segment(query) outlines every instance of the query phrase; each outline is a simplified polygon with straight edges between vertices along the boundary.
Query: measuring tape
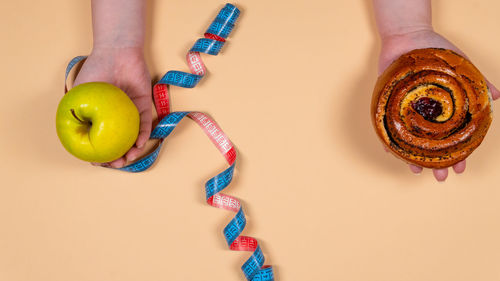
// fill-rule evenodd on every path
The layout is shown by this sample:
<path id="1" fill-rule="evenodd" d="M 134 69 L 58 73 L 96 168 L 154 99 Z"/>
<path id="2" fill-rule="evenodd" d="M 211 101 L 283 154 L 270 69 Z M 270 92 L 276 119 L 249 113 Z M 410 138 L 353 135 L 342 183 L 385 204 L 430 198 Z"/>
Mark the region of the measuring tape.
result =
<path id="1" fill-rule="evenodd" d="M 226 39 L 232 30 L 240 12 L 234 5 L 228 3 L 218 14 L 205 33 L 203 38 L 197 40 L 186 56 L 191 73 L 176 71 L 168 71 L 153 88 L 154 103 L 160 122 L 152 131 L 150 138 L 159 140 L 160 142 L 157 148 L 152 152 L 138 161 L 118 170 L 130 172 L 141 172 L 151 167 L 158 157 L 163 142 L 177 126 L 181 120 L 187 117 L 191 119 L 201 127 L 205 133 L 223 155 L 229 165 L 227 169 L 207 181 L 205 185 L 206 200 L 209 205 L 214 207 L 228 210 L 237 213 L 224 229 L 223 233 L 230 249 L 234 251 L 248 251 L 253 253 L 241 268 L 247 280 L 252 281 L 260 281 L 275 280 L 272 266 L 264 265 L 264 256 L 256 238 L 241 235 L 246 225 L 246 218 L 240 201 L 234 197 L 221 193 L 232 181 L 235 167 L 236 151 L 231 141 L 213 119 L 204 113 L 192 111 L 188 112 L 170 112 L 170 102 L 168 90 L 168 85 L 172 85 L 187 88 L 195 87 L 206 73 L 206 67 L 201 59 L 200 52 L 217 56 L 224 44 Z M 72 68 L 87 57 L 79 56 L 71 60 L 66 69 L 66 81 Z M 65 84 L 65 93 L 68 88 Z"/>

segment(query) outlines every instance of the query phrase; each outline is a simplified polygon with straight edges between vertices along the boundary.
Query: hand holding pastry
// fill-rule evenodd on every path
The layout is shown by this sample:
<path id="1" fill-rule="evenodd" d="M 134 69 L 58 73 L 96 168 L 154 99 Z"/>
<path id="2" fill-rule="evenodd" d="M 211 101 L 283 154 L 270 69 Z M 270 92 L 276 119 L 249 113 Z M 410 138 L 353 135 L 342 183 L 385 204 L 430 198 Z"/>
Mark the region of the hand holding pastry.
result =
<path id="1" fill-rule="evenodd" d="M 379 62 L 379 74 L 382 74 L 397 59 L 404 54 L 414 50 L 428 48 L 441 48 L 453 51 L 460 55 L 454 55 L 453 52 L 445 52 L 434 59 L 427 57 L 432 61 L 439 60 L 439 56 L 443 57 L 442 61 L 446 61 L 445 56 L 457 63 L 461 63 L 461 56 L 466 57 L 459 49 L 443 37 L 435 32 L 434 32 L 431 21 L 431 5 L 430 0 L 373 0 L 376 16 L 378 29 L 382 40 L 382 47 Z M 437 97 L 434 99 L 427 96 L 444 88 L 435 87 L 433 90 L 429 88 L 425 89 L 421 88 L 421 93 L 415 93 L 415 99 L 411 101 L 407 100 L 409 105 L 415 114 L 419 108 L 421 112 L 411 120 L 407 122 L 425 123 L 426 126 L 416 126 L 417 130 L 429 129 L 432 124 L 437 125 L 445 121 L 451 121 L 464 126 L 471 123 L 464 119 L 458 120 L 448 120 L 450 112 L 444 112 L 444 111 L 453 109 L 445 106 L 447 103 Z M 405 159 L 410 165 L 410 169 L 415 173 L 420 173 L 422 170 L 422 166 L 433 168 L 434 175 L 438 181 L 444 181 L 448 174 L 447 164 L 453 163 L 452 165 L 455 172 L 460 173 L 465 170 L 465 158 L 467 156 L 463 151 L 460 158 L 455 155 L 455 159 L 464 159 L 457 162 L 449 160 L 438 164 L 427 164 L 421 161 L 412 161 Z M 493 99 L 500 97 L 500 92 L 492 84 L 485 80 L 487 86 L 482 89 L 489 90 Z M 484 136 L 481 137 L 475 136 L 467 140 L 477 145 L 468 147 L 469 154 L 478 145 Z M 413 142 L 407 145 L 411 146 L 416 158 L 422 155 L 421 144 L 416 148 Z M 436 156 L 435 149 L 440 150 L 444 155 L 451 152 L 442 147 L 438 148 L 435 146 L 431 149 L 435 152 L 424 153 L 428 156 L 432 155 Z M 438 117 L 444 120 L 436 120 L 431 116 L 425 116 L 424 111 L 438 114 L 439 108 L 441 111 Z M 396 152 L 397 146 L 392 147 L 386 144 L 398 157 L 403 158 L 400 154 Z M 442 133 L 442 135 L 434 135 L 433 138 L 438 139 L 449 138 Z M 428 141 L 424 143 L 429 149 L 432 144 L 432 141 Z M 448 101 L 453 101 L 454 95 L 448 95 Z M 419 136 L 406 136 L 415 141 Z M 482 123 L 482 129 L 487 129 L 486 123 Z M 489 116 L 484 118 L 490 118 L 488 112 L 483 111 L 484 114 Z M 459 131 L 464 128 L 458 127 L 453 130 Z M 421 78 L 424 85 L 426 78 Z M 426 67 L 420 65 L 421 70 Z M 465 59 L 467 65 L 471 64 Z M 437 95 L 443 96 L 444 92 Z M 465 116 L 468 109 L 464 111 Z M 464 146 L 463 141 L 460 145 Z M 422 119 L 417 122 L 416 119 Z M 427 84 L 431 83 L 427 80 Z M 425 95 L 426 99 L 422 99 Z M 412 63 L 407 60 L 407 63 Z M 436 132 L 429 132 L 432 134 Z"/>

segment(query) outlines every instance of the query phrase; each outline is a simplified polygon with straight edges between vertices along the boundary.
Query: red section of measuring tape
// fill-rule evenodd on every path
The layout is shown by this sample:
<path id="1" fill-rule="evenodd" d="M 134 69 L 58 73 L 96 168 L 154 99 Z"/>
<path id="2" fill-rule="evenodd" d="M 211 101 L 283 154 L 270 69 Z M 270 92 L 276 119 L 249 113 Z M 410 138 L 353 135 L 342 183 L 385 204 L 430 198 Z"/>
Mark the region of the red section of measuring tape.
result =
<path id="1" fill-rule="evenodd" d="M 235 198 L 231 196 L 224 194 L 218 193 L 208 199 L 207 202 L 210 205 L 217 208 L 225 209 L 231 211 L 236 212 L 240 209 L 241 205 L 239 201 Z"/>
<path id="2" fill-rule="evenodd" d="M 158 116 L 158 120 L 160 120 L 164 117 L 168 115 L 170 112 L 170 103 L 168 90 L 168 86 L 164 84 L 156 84 L 153 88 L 153 94 L 154 102 Z"/>
<path id="3" fill-rule="evenodd" d="M 205 114 L 200 112 L 193 112 L 188 115 L 203 129 L 203 130 L 210 139 L 218 149 L 224 156 L 229 164 L 229 166 L 233 164 L 236 158 L 236 152 L 233 145 L 229 139 L 218 125 Z"/>
<path id="4" fill-rule="evenodd" d="M 234 242 L 230 245 L 230 249 L 236 251 L 255 251 L 258 245 L 258 243 L 256 239 L 251 237 L 245 236 L 238 236 L 240 237 L 236 238 Z"/>
<path id="5" fill-rule="evenodd" d="M 202 60 L 199 52 L 188 52 L 186 57 L 188 64 L 192 74 L 193 73 L 201 76 L 205 75 L 207 71 L 205 66 Z"/>
<path id="6" fill-rule="evenodd" d="M 219 36 L 209 33 L 205 33 L 204 36 L 206 38 L 216 40 L 221 42 L 225 42 L 226 40 L 223 38 Z"/>

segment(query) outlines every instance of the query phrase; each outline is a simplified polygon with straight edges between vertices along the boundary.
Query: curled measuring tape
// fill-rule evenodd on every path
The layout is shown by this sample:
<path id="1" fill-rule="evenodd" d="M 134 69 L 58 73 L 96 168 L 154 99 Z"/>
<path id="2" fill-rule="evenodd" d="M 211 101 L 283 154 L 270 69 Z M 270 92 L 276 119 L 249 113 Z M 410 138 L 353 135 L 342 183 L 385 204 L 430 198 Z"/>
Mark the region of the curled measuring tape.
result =
<path id="1" fill-rule="evenodd" d="M 229 165 L 227 169 L 207 181 L 205 185 L 206 201 L 211 206 L 235 212 L 235 216 L 223 230 L 226 241 L 230 249 L 236 251 L 248 251 L 253 253 L 241 268 L 247 280 L 254 281 L 263 281 L 274 280 L 274 276 L 272 266 L 264 265 L 264 256 L 256 238 L 241 235 L 246 225 L 246 218 L 240 201 L 234 197 L 220 193 L 232 182 L 236 158 L 236 150 L 230 140 L 212 118 L 201 112 L 170 112 L 170 103 L 168 91 L 168 85 L 190 88 L 196 86 L 206 72 L 206 68 L 201 58 L 200 53 L 215 55 L 219 53 L 226 39 L 232 30 L 240 12 L 233 4 L 226 4 L 211 24 L 202 38 L 198 39 L 194 45 L 187 54 L 187 60 L 191 73 L 176 71 L 168 71 L 153 88 L 154 105 L 160 121 L 151 134 L 150 139 L 159 139 L 160 143 L 157 148 L 152 152 L 138 161 L 122 168 L 119 170 L 130 172 L 141 172 L 151 167 L 158 157 L 163 142 L 177 126 L 181 120 L 187 117 L 191 119 L 200 126 L 209 138 L 223 155 Z M 74 66 L 87 57 L 79 56 L 71 60 L 66 69 L 66 79 Z"/>

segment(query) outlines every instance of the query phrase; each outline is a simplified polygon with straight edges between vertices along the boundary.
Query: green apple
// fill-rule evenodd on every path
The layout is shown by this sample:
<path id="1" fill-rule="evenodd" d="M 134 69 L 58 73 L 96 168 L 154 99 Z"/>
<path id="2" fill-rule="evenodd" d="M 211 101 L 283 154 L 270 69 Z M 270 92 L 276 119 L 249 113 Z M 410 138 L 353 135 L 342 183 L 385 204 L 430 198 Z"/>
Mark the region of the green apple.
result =
<path id="1" fill-rule="evenodd" d="M 127 95 L 119 88 L 105 82 L 91 82 L 78 85 L 70 90 L 59 103 L 56 116 L 56 127 L 58 136 L 65 149 L 76 157 L 85 161 L 102 163 L 112 161 L 121 157 L 132 147 L 136 140 L 139 132 L 140 118 L 137 108 Z"/>

